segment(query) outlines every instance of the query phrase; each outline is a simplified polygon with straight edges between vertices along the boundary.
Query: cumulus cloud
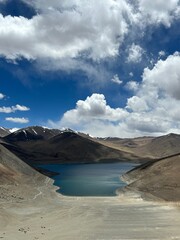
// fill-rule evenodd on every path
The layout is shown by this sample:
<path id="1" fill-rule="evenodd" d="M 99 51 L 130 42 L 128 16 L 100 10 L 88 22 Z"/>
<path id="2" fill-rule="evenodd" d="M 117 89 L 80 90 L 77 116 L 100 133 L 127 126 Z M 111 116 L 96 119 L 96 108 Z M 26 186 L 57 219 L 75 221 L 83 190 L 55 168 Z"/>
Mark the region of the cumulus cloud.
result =
<path id="1" fill-rule="evenodd" d="M 133 119 L 132 123 L 136 125 L 135 128 L 141 130 L 140 127 L 145 125 L 144 119 L 149 119 L 154 125 L 154 131 L 150 131 L 155 133 L 157 128 L 161 132 L 167 132 L 171 129 L 176 129 L 177 132 L 179 132 L 180 123 L 179 122 L 180 118 L 178 113 L 180 110 L 180 72 L 179 68 L 180 60 L 180 56 L 178 52 L 173 55 L 168 56 L 166 60 L 159 60 L 152 69 L 145 68 L 142 76 L 142 82 L 139 86 L 139 88 L 135 96 L 128 99 L 127 103 L 127 107 L 132 111 L 131 116 Z M 139 104 L 142 107 L 138 107 Z"/>
<path id="2" fill-rule="evenodd" d="M 130 46 L 129 50 L 129 54 L 127 58 L 127 61 L 130 62 L 138 63 L 139 62 L 142 60 L 142 56 L 144 52 L 144 51 L 139 45 L 135 45 L 134 43 Z"/>
<path id="3" fill-rule="evenodd" d="M 173 98 L 180 100 L 180 67 L 179 69 L 180 63 L 180 53 L 177 52 L 173 55 L 168 56 L 166 60 L 160 60 L 157 62 L 152 70 L 148 68 L 145 69 L 143 75 L 143 83 L 146 88 L 150 87 L 149 86 L 158 88 L 159 91 L 164 91 L 164 93 Z"/>
<path id="4" fill-rule="evenodd" d="M 127 100 L 127 104 L 126 108 L 129 109 L 130 109 L 134 112 L 146 112 L 149 108 L 145 100 L 144 99 L 137 96 L 134 96 L 132 97 Z"/>
<path id="5" fill-rule="evenodd" d="M 104 95 L 102 94 L 92 94 L 91 96 L 87 97 L 84 101 L 82 100 L 77 101 L 76 106 L 76 108 L 66 112 L 60 122 L 55 123 L 51 121 L 49 121 L 49 125 L 53 127 L 66 127 L 86 129 L 88 125 L 93 127 L 95 123 L 100 124 L 98 123 L 106 124 L 110 123 L 113 124 L 117 124 L 118 121 L 122 120 L 128 116 L 128 112 L 126 110 L 119 108 L 111 108 L 107 103 Z M 98 126 L 97 124 L 97 128 L 98 130 Z"/>
<path id="6" fill-rule="evenodd" d="M 4 98 L 6 96 L 4 94 L 0 93 L 0 100 Z"/>
<path id="7" fill-rule="evenodd" d="M 49 1 L 39 0 L 22 0 L 36 9 L 37 14 L 30 19 L 21 16 L 17 17 L 0 15 L 0 54 L 7 59 L 15 60 L 19 58 L 34 59 L 48 58 L 55 60 L 72 58 L 70 59 L 80 58 L 91 59 L 95 61 L 111 57 L 115 57 L 119 55 L 119 49 L 123 42 L 125 37 L 129 32 L 130 27 L 134 26 L 151 24 L 162 23 L 169 26 L 176 15 L 179 8 L 179 0 L 172 0 L 164 2 L 163 0 L 154 1 L 146 0 L 136 0 L 131 2 L 127 0 L 121 0 L 117 1 L 111 0 L 100 1 L 92 0 L 90 4 L 88 1 L 80 0 L 58 1 L 56 0 Z M 140 46 L 133 44 L 130 49 L 128 60 L 133 62 L 140 61 L 142 53 L 142 49 Z M 150 18 L 149 22 L 145 21 Z"/>
<path id="8" fill-rule="evenodd" d="M 114 109 L 110 107 L 107 103 L 104 95 L 102 94 L 92 94 L 92 96 L 86 98 L 84 101 L 82 100 L 77 101 L 76 105 L 76 109 L 71 110 L 65 113 L 63 119 L 64 123 L 70 122 L 73 121 L 77 123 L 81 120 L 82 121 L 86 121 L 87 119 L 91 120 L 100 119 L 104 121 L 108 120 L 109 121 L 116 121 L 120 119 L 124 118 L 128 115 L 127 111 L 119 108 Z"/>
<path id="9" fill-rule="evenodd" d="M 17 111 L 28 111 L 31 109 L 25 106 L 22 106 L 18 104 L 17 105 L 10 107 L 4 107 L 6 106 L 0 107 L 0 113 L 13 113 Z"/>
<path id="10" fill-rule="evenodd" d="M 120 85 L 121 83 L 122 85 L 123 81 L 119 79 L 119 78 L 118 74 L 115 74 L 111 80 L 113 82 Z"/>
<path id="11" fill-rule="evenodd" d="M 93 0 L 90 4 L 84 4 L 84 1 L 70 1 L 70 6 L 69 10 L 63 8 L 62 5 L 64 5 L 62 1 L 54 3 L 55 4 L 55 8 L 49 6 L 46 10 L 35 16 L 31 19 L 27 19 L 23 17 L 16 17 L 8 16 L 4 17 L 0 14 L 0 53 L 8 59 L 14 59 L 24 57 L 28 59 L 45 58 L 61 59 L 64 58 L 74 58 L 82 56 L 96 60 L 102 59 L 108 57 L 113 57 L 118 55 L 118 51 L 126 33 L 128 32 L 128 21 L 133 21 L 133 16 L 131 16 L 131 6 L 124 0 L 119 2 L 108 0 L 102 3 Z M 45 6 L 44 2 L 39 2 L 41 6 Z"/>
<path id="12" fill-rule="evenodd" d="M 179 0 L 168 0 L 170 1 L 158 0 L 154 1 L 150 0 L 139 0 L 139 8 L 142 14 L 141 17 L 143 20 L 143 22 L 147 22 L 155 24 L 159 24 L 162 23 L 168 27 L 170 26 L 175 17 L 177 17 L 176 11 L 177 12 L 179 8 Z"/>
<path id="13" fill-rule="evenodd" d="M 94 136 L 101 136 L 103 137 L 108 136 L 129 137 L 147 135 L 159 135 L 172 132 L 180 133 L 180 114 L 179 116 L 180 108 L 180 72 L 179 68 L 180 62 L 180 53 L 176 53 L 169 56 L 164 60 L 159 60 L 152 69 L 145 68 L 142 77 L 142 82 L 136 87 L 135 81 L 129 85 L 134 85 L 136 90 L 134 96 L 128 98 L 126 106 L 123 108 L 113 108 L 108 105 L 103 94 L 94 94 L 88 97 L 84 100 L 79 100 L 76 105 L 76 108 L 68 111 L 62 117 L 59 122 L 49 121 L 49 125 L 55 127 L 68 127 L 87 132 Z"/>
<path id="14" fill-rule="evenodd" d="M 24 118 L 18 118 L 9 117 L 5 118 L 6 121 L 10 121 L 10 122 L 24 124 L 29 122 L 29 119 L 27 118 L 22 117 Z"/>
<path id="15" fill-rule="evenodd" d="M 139 87 L 139 83 L 135 81 L 130 81 L 128 82 L 127 83 L 125 87 L 129 90 L 136 91 L 137 91 Z"/>

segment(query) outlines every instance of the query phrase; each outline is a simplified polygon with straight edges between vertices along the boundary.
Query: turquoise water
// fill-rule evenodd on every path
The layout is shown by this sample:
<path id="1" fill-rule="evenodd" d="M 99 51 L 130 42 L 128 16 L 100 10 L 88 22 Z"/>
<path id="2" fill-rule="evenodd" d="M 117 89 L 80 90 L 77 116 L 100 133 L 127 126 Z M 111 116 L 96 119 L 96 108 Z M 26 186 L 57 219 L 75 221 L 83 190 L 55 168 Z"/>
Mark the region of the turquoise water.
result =
<path id="1" fill-rule="evenodd" d="M 64 195 L 71 196 L 112 196 L 116 195 L 116 189 L 119 188 L 124 187 L 126 184 L 120 180 L 120 176 L 137 165 L 130 163 L 104 163 L 106 164 L 100 163 L 102 164 L 57 164 L 41 165 L 41 167 L 60 174 L 52 177 L 55 181 L 54 185 L 60 187 L 59 192 Z"/>

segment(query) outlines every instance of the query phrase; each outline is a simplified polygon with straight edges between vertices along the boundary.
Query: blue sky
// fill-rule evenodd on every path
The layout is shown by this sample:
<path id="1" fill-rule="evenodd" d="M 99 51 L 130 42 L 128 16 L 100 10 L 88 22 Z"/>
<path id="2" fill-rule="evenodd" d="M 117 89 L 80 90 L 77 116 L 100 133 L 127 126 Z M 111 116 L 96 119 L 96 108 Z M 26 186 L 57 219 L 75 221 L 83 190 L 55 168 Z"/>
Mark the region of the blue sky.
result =
<path id="1" fill-rule="evenodd" d="M 146 135 L 160 135 L 172 132 L 180 133 L 180 67 L 180 39 L 180 4 L 178 0 L 172 0 L 165 2 L 161 0 L 154 1 L 146 0 L 104 0 L 100 1 L 90 0 L 70 0 L 66 1 L 48 0 L 0 0 L 0 124 L 5 127 L 12 128 L 19 128 L 31 125 L 41 125 L 56 128 L 68 127 L 80 131 L 86 132 L 94 136 L 104 136 L 132 137 Z"/>

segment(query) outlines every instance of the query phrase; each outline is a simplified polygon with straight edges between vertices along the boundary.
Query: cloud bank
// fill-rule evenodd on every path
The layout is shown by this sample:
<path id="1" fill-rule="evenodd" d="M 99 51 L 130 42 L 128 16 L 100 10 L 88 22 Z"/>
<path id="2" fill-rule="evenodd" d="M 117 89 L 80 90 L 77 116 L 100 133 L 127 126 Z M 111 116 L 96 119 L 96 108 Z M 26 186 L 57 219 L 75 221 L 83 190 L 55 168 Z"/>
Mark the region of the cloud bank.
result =
<path id="1" fill-rule="evenodd" d="M 119 55 L 119 49 L 129 31 L 132 26 L 138 26 L 142 29 L 148 25 L 154 25 L 163 24 L 169 27 L 173 21 L 179 17 L 179 10 L 180 8 L 178 0 L 172 0 L 165 2 L 162 0 L 153 1 L 147 0 L 137 0 L 133 1 L 123 0 L 107 0 L 99 1 L 91 0 L 91 2 L 82 0 L 57 1 L 55 0 L 49 1 L 39 0 L 24 0 L 26 3 L 31 5 L 38 13 L 30 19 L 21 16 L 17 17 L 0 15 L 0 55 L 12 60 L 23 58 L 29 59 L 49 58 L 54 60 L 72 58 L 80 58 L 91 59 L 95 61 L 111 57 L 115 57 Z M 141 56 L 141 48 L 135 44 L 131 46 L 129 57 L 129 61 L 137 61 Z"/>
<path id="2" fill-rule="evenodd" d="M 159 60 L 152 69 L 145 68 L 142 77 L 142 81 L 138 85 L 133 82 L 129 84 L 135 94 L 131 97 L 127 99 L 127 105 L 123 108 L 111 108 L 107 103 L 103 94 L 94 94 L 88 97 L 84 100 L 79 100 L 76 104 L 76 108 L 68 111 L 62 117 L 59 122 L 49 121 L 49 125 L 53 127 L 64 127 L 64 126 L 78 130 L 87 132 L 94 136 L 100 136 L 105 137 L 110 136 L 127 137 L 147 135 L 159 135 L 171 132 L 176 132 L 180 133 L 180 68 L 180 55 L 178 52 L 173 55 L 168 56 L 166 60 Z"/>

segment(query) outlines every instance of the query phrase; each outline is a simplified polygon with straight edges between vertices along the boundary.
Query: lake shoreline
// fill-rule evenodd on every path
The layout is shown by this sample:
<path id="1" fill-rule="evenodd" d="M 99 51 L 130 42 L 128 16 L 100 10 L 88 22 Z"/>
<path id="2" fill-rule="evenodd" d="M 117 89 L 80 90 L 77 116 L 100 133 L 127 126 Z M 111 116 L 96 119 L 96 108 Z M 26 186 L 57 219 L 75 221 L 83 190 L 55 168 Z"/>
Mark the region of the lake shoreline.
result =
<path id="1" fill-rule="evenodd" d="M 60 188 L 58 192 L 66 196 L 108 196 L 116 196 L 116 190 L 125 186 L 126 184 L 120 179 L 120 175 L 121 175 L 132 169 L 137 165 L 127 162 L 122 163 L 106 163 L 92 164 L 94 163 L 88 164 L 60 164 L 62 165 L 56 164 L 40 165 L 39 168 L 44 169 L 49 172 L 55 172 L 60 174 L 54 174 L 50 177 L 54 180 L 54 185 Z"/>

